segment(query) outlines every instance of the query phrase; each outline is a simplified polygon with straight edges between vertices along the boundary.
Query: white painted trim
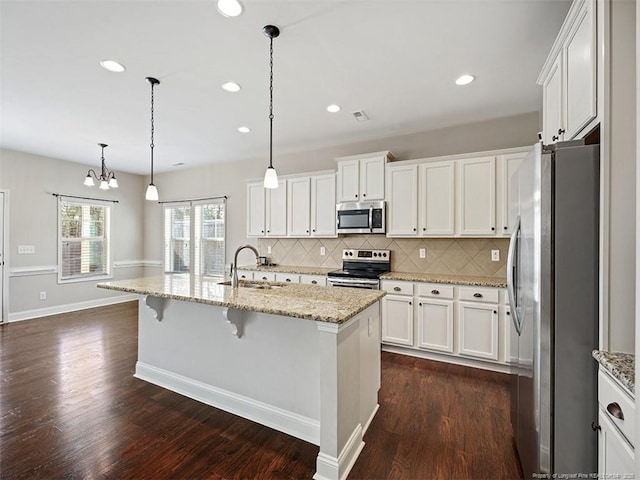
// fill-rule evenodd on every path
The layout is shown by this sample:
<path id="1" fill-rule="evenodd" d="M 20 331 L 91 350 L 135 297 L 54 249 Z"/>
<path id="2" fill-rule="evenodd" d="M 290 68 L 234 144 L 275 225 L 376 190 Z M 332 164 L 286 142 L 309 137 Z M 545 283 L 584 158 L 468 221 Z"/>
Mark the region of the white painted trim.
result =
<path id="1" fill-rule="evenodd" d="M 42 266 L 21 267 L 17 267 L 10 269 L 9 273 L 9 277 L 33 276 L 40 275 L 44 275 L 57 274 L 58 270 L 58 265 L 40 265 Z"/>
<path id="2" fill-rule="evenodd" d="M 364 427 L 363 428 L 363 436 L 365 435 L 373 420 L 381 405 L 377 404 L 376 405 L 371 414 L 369 418 L 366 422 Z"/>
<path id="3" fill-rule="evenodd" d="M 143 260 L 129 260 L 113 261 L 113 269 L 129 268 L 146 267 L 162 267 L 162 262 L 154 260 L 147 260 L 141 259 Z"/>
<path id="4" fill-rule="evenodd" d="M 0 207 L 3 207 L 2 218 L 3 223 L 0 228 L 4 229 L 0 231 L 3 236 L 2 247 L 3 245 L 2 257 L 4 264 L 2 270 L 2 281 L 0 291 L 1 301 L 0 324 L 8 322 L 9 312 L 9 272 L 10 264 L 9 257 L 7 254 L 9 247 L 9 231 L 10 227 L 9 210 L 9 190 L 4 189 L 0 189 L 0 191 L 3 195 L 4 202 Z"/>
<path id="5" fill-rule="evenodd" d="M 126 294 L 118 296 L 92 300 L 37 309 L 10 313 L 7 321 L 12 322 L 33 319 L 53 315 L 87 309 L 133 301 L 138 299 L 138 295 L 132 294 Z"/>
<path id="6" fill-rule="evenodd" d="M 316 472 L 312 478 L 316 480 L 342 480 L 346 479 L 365 444 L 362 440 L 363 432 L 362 426 L 359 423 L 354 430 L 337 458 L 321 452 L 318 454 L 316 462 Z"/>
<path id="7" fill-rule="evenodd" d="M 352 318 L 345 322 L 341 324 L 327 322 L 317 321 L 317 327 L 318 331 L 326 332 L 330 333 L 337 334 L 352 326 L 355 322 L 359 322 L 360 317 L 358 316 L 363 312 L 359 312 L 352 317 Z M 367 307 L 361 311 L 366 310 Z"/>
<path id="8" fill-rule="evenodd" d="M 397 346 L 382 344 L 382 351 L 410 356 L 446 363 L 475 368 L 509 374 L 514 366 L 505 364 L 486 362 L 479 359 L 470 359 L 459 357 L 452 355 L 441 354 Z"/>
<path id="9" fill-rule="evenodd" d="M 215 387 L 181 375 L 137 361 L 135 377 L 146 381 L 201 402 L 283 432 L 316 445 L 320 444 L 320 421 L 237 394 Z"/>
<path id="10" fill-rule="evenodd" d="M 387 164 L 387 166 L 406 165 L 421 164 L 435 162 L 441 162 L 458 160 L 473 159 L 481 157 L 495 157 L 505 155 L 520 153 L 528 153 L 532 148 L 531 144 L 526 146 L 503 149 L 477 152 L 472 152 L 461 154 L 449 155 L 434 157 L 430 157 L 397 161 L 392 162 Z"/>
<path id="11" fill-rule="evenodd" d="M 154 260 L 142 260 L 143 266 L 146 267 L 153 267 L 162 268 L 163 264 L 163 262 L 162 261 Z"/>

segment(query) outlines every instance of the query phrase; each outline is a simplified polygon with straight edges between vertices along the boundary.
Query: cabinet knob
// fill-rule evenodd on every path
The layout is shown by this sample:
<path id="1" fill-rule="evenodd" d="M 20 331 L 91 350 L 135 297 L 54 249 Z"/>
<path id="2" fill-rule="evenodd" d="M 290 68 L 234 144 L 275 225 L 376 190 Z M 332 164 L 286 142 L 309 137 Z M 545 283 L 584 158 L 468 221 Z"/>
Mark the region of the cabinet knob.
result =
<path id="1" fill-rule="evenodd" d="M 261 230 L 261 233 L 264 233 L 264 230 Z"/>
<path id="2" fill-rule="evenodd" d="M 306 230 L 306 233 L 309 233 L 309 230 Z"/>
<path id="3" fill-rule="evenodd" d="M 508 227 L 506 226 L 503 227 L 504 230 L 508 230 Z"/>
<path id="4" fill-rule="evenodd" d="M 241 275 L 241 278 L 244 279 L 247 277 L 245 275 Z"/>
<path id="5" fill-rule="evenodd" d="M 430 292 L 435 295 L 439 295 L 440 294 L 439 290 L 435 289 Z"/>
<path id="6" fill-rule="evenodd" d="M 420 301 L 419 306 L 422 307 L 422 302 L 421 303 Z"/>
<path id="7" fill-rule="evenodd" d="M 270 230 L 267 230 L 267 233 L 270 233 Z"/>
<path id="8" fill-rule="evenodd" d="M 493 310 L 493 313 L 495 314 L 499 313 L 495 310 Z"/>
<path id="9" fill-rule="evenodd" d="M 494 231 L 495 231 L 495 227 L 491 227 L 491 230 Z"/>
<path id="10" fill-rule="evenodd" d="M 316 232 L 316 229 L 312 229 L 312 232 Z"/>
<path id="11" fill-rule="evenodd" d="M 414 227 L 413 230 L 415 232 L 418 230 Z"/>
<path id="12" fill-rule="evenodd" d="M 410 301 L 407 303 L 410 305 L 412 305 L 412 302 Z"/>
<path id="13" fill-rule="evenodd" d="M 355 198 L 359 197 L 357 196 L 359 195 L 355 194 Z"/>
<path id="14" fill-rule="evenodd" d="M 363 193 L 362 196 L 365 197 L 366 197 L 366 193 Z"/>
<path id="15" fill-rule="evenodd" d="M 553 136 L 552 137 L 552 141 L 556 141 L 560 138 L 559 137 L 555 135 Z"/>
<path id="16" fill-rule="evenodd" d="M 558 135 L 561 135 L 565 133 L 565 129 L 560 128 L 559 130 L 558 128 Z"/>
<path id="17" fill-rule="evenodd" d="M 424 228 L 421 230 L 426 231 L 426 227 L 422 227 Z"/>
<path id="18" fill-rule="evenodd" d="M 607 405 L 607 410 L 611 415 L 620 420 L 624 420 L 624 415 L 622 410 L 620 406 L 617 402 L 613 402 Z"/>
<path id="19" fill-rule="evenodd" d="M 401 291 L 401 287 L 396 286 L 395 288 L 394 286 L 394 291 L 399 291 L 397 292 Z"/>
<path id="20" fill-rule="evenodd" d="M 510 312 L 508 311 L 507 310 L 506 315 L 510 315 Z"/>
<path id="21" fill-rule="evenodd" d="M 477 298 L 481 298 L 484 296 L 480 293 L 475 293 L 474 292 L 473 297 Z"/>
<path id="22" fill-rule="evenodd" d="M 594 422 L 592 422 L 591 425 L 591 427 L 593 431 L 597 431 L 601 430 L 601 426 L 597 424 Z"/>
<path id="23" fill-rule="evenodd" d="M 311 282 L 314 286 L 315 284 L 316 286 L 317 282 L 316 280 L 312 280 Z"/>

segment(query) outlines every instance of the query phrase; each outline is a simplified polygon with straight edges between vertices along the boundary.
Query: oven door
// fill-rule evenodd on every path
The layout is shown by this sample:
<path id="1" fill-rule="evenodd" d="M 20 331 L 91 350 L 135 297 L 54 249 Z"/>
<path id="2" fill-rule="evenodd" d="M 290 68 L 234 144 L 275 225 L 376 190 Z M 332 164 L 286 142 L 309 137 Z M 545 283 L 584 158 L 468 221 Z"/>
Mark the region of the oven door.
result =
<path id="1" fill-rule="evenodd" d="M 379 279 L 374 279 L 347 277 L 328 277 L 328 282 L 329 286 L 340 287 L 360 288 L 365 289 L 379 289 Z"/>

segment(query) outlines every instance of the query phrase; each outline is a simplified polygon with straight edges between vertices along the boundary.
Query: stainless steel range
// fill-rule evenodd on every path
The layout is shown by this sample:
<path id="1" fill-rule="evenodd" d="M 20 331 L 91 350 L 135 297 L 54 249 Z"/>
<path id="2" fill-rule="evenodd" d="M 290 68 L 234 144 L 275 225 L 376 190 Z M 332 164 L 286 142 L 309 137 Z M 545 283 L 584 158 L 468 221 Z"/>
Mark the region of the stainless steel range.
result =
<path id="1" fill-rule="evenodd" d="M 388 250 L 372 250 L 344 249 L 342 256 L 343 264 L 342 269 L 328 273 L 328 284 L 331 286 L 376 289 L 380 289 L 380 276 L 390 270 L 390 256 L 391 252 Z"/>

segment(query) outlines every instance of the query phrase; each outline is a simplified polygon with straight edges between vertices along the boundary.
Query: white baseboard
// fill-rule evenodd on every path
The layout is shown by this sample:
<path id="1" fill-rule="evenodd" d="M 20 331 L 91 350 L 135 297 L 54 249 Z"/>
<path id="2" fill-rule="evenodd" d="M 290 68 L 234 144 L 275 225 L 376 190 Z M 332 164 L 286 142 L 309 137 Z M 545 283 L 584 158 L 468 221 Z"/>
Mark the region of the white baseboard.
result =
<path id="1" fill-rule="evenodd" d="M 365 445 L 362 440 L 363 434 L 362 426 L 358 424 L 337 458 L 331 456 L 321 452 L 318 454 L 316 464 L 316 472 L 313 477 L 314 480 L 345 480 L 352 468 Z"/>
<path id="2" fill-rule="evenodd" d="M 363 428 L 362 431 L 363 436 L 367 431 L 374 417 L 378 411 L 380 406 L 379 405 L 377 403 L 371 414 L 369 418 Z"/>
<path id="3" fill-rule="evenodd" d="M 113 297 L 104 298 L 49 307 L 18 312 L 9 313 L 8 318 L 8 322 L 13 322 L 32 319 L 87 309 L 104 306 L 132 301 L 138 299 L 138 295 L 134 294 L 126 294 Z"/>
<path id="4" fill-rule="evenodd" d="M 381 344 L 382 351 L 400 354 L 436 361 L 492 371 L 510 374 L 513 367 L 511 365 L 487 362 L 480 360 L 460 357 L 452 355 L 441 354 L 386 344 Z"/>
<path id="5" fill-rule="evenodd" d="M 320 444 L 320 421 L 313 419 L 222 389 L 137 361 L 135 377 L 149 382 L 185 396 L 288 434 L 316 445 Z"/>

